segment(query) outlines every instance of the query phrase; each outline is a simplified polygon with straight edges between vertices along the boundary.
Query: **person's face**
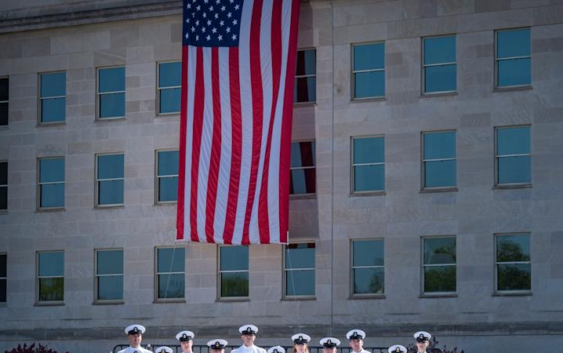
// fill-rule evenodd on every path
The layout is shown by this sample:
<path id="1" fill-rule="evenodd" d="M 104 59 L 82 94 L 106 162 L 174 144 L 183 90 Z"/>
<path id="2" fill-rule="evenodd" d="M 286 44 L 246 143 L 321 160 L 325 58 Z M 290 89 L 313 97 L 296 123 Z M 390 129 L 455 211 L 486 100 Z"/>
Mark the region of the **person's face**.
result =
<path id="1" fill-rule="evenodd" d="M 297 342 L 294 346 L 294 350 L 295 349 L 297 353 L 305 353 L 306 351 L 306 344 L 297 344 Z"/>
<path id="2" fill-rule="evenodd" d="M 336 351 L 336 347 L 323 347 L 323 353 L 335 353 Z"/>
<path id="3" fill-rule="evenodd" d="M 252 334 L 250 335 L 241 335 L 241 339 L 243 340 L 243 344 L 246 346 L 251 346 L 253 345 L 256 338 L 256 335 Z"/>
<path id="4" fill-rule="evenodd" d="M 136 348 L 137 348 L 140 346 L 142 339 L 142 338 L 141 334 L 129 334 L 128 337 L 131 347 Z"/>
<path id="5" fill-rule="evenodd" d="M 427 348 L 429 345 L 429 341 L 419 342 L 418 340 L 416 343 L 417 348 L 419 352 L 425 352 Z"/>
<path id="6" fill-rule="evenodd" d="M 212 347 L 211 352 L 212 353 L 225 353 L 224 347 L 223 349 L 213 349 Z"/>
<path id="7" fill-rule="evenodd" d="M 191 340 L 187 340 L 189 341 L 184 341 L 180 343 L 181 347 L 184 353 L 185 352 L 190 352 L 192 351 L 193 341 Z"/>
<path id="8" fill-rule="evenodd" d="M 363 340 L 359 339 L 351 339 L 349 343 L 352 350 L 356 352 L 360 352 L 363 348 Z"/>

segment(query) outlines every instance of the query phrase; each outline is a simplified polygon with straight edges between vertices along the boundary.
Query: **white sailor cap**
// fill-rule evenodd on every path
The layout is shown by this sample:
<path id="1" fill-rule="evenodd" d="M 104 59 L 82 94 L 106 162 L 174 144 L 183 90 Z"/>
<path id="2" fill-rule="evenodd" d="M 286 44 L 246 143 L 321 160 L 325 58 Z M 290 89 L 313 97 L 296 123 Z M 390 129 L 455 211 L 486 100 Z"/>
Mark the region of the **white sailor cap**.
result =
<path id="1" fill-rule="evenodd" d="M 175 338 L 181 342 L 185 342 L 191 340 L 193 340 L 194 336 L 195 336 L 193 332 L 189 331 L 185 330 L 187 331 L 183 331 L 179 332 L 176 336 L 177 337 Z"/>
<path id="2" fill-rule="evenodd" d="M 141 325 L 135 324 L 128 326 L 125 330 L 125 332 L 127 335 L 142 334 L 146 331 L 145 327 Z"/>
<path id="3" fill-rule="evenodd" d="M 166 346 L 163 346 L 156 348 L 155 353 L 174 353 L 172 349 Z"/>
<path id="4" fill-rule="evenodd" d="M 310 336 L 307 335 L 302 333 L 300 333 L 293 335 L 291 338 L 295 344 L 303 344 L 307 343 L 311 340 Z"/>
<path id="5" fill-rule="evenodd" d="M 419 331 L 414 334 L 414 338 L 415 338 L 417 342 L 422 342 L 429 341 L 431 338 L 432 337 L 430 333 L 423 331 Z"/>
<path id="6" fill-rule="evenodd" d="M 363 340 L 366 336 L 365 332 L 361 330 L 357 329 L 352 329 L 354 330 L 350 330 L 346 335 L 347 339 L 351 340 L 354 339 L 361 339 Z"/>
<path id="7" fill-rule="evenodd" d="M 208 347 L 213 350 L 219 350 L 224 348 L 229 343 L 225 340 L 221 339 L 215 339 L 208 341 L 207 344 Z"/>
<path id="8" fill-rule="evenodd" d="M 320 344 L 324 347 L 328 348 L 332 348 L 337 346 L 341 344 L 340 340 L 337 339 L 333 337 L 327 337 L 320 340 Z"/>
<path id="9" fill-rule="evenodd" d="M 276 346 L 269 348 L 267 351 L 267 353 L 284 353 L 286 352 L 284 348 L 280 346 Z"/>
<path id="10" fill-rule="evenodd" d="M 407 349 L 404 346 L 400 345 L 394 345 L 390 347 L 389 346 L 388 352 L 391 353 L 407 353 Z"/>
<path id="11" fill-rule="evenodd" d="M 241 335 L 254 335 L 258 332 L 258 328 L 256 326 L 249 324 L 245 325 L 244 325 L 239 328 L 239 333 L 240 331 Z"/>

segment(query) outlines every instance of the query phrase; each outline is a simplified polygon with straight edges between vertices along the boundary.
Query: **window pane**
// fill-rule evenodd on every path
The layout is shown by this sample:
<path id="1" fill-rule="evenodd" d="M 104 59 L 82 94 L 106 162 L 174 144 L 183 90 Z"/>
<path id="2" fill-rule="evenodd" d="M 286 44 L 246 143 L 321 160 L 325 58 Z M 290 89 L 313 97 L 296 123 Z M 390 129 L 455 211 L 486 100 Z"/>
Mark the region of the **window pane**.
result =
<path id="1" fill-rule="evenodd" d="M 183 274 L 175 274 L 171 275 L 158 275 L 158 299 L 180 298 L 184 298 L 185 288 L 184 280 L 186 276 Z"/>
<path id="2" fill-rule="evenodd" d="M 180 111 L 180 104 L 181 88 L 175 88 L 173 89 L 166 89 L 160 90 L 160 107 L 159 109 L 160 113 L 171 113 Z"/>
<path id="3" fill-rule="evenodd" d="M 315 295 L 315 271 L 313 270 L 306 271 L 302 270 L 295 271 L 286 271 L 286 296 L 299 296 L 308 295 L 310 296 Z"/>
<path id="4" fill-rule="evenodd" d="M 514 57 L 523 56 L 530 56 L 530 28 L 515 30 L 507 31 L 501 31 L 497 32 L 497 52 L 498 58 Z"/>
<path id="5" fill-rule="evenodd" d="M 497 155 L 530 154 L 530 127 L 526 126 L 525 127 L 505 128 L 497 128 Z"/>
<path id="6" fill-rule="evenodd" d="M 7 198 L 8 188 L 6 187 L 0 187 L 0 210 L 6 210 L 7 208 Z"/>
<path id="7" fill-rule="evenodd" d="M 424 292 L 456 292 L 456 266 L 433 266 L 431 267 L 424 267 Z"/>
<path id="8" fill-rule="evenodd" d="M 40 183 L 53 182 L 59 182 L 64 181 L 65 162 L 65 158 L 50 158 L 48 159 L 42 159 L 39 161 L 40 165 Z"/>
<path id="9" fill-rule="evenodd" d="M 4 278 L 7 277 L 7 255 L 3 254 L 5 255 L 0 255 L 0 278 Z"/>
<path id="10" fill-rule="evenodd" d="M 294 102 L 316 102 L 316 77 L 304 77 L 295 79 L 294 96 Z"/>
<path id="11" fill-rule="evenodd" d="M 220 247 L 220 257 L 221 271 L 226 271 L 249 270 L 249 254 L 247 246 L 228 246 L 226 247 Z"/>
<path id="12" fill-rule="evenodd" d="M 376 72 L 370 72 L 354 73 L 354 98 L 385 97 L 385 71 L 378 71 Z"/>
<path id="13" fill-rule="evenodd" d="M 456 36 L 447 36 L 449 37 L 429 38 L 424 39 L 424 64 L 426 65 L 444 63 L 451 63 L 456 62 Z"/>
<path id="14" fill-rule="evenodd" d="M 100 118 L 123 117 L 125 116 L 125 93 L 116 93 L 114 94 L 106 94 L 100 96 Z"/>
<path id="15" fill-rule="evenodd" d="M 352 243 L 353 249 L 353 266 L 384 266 L 384 244 L 383 240 L 374 240 L 372 241 L 355 241 Z"/>
<path id="16" fill-rule="evenodd" d="M 119 68 L 99 69 L 99 93 L 108 92 L 125 91 L 125 67 L 117 67 Z"/>
<path id="17" fill-rule="evenodd" d="M 285 269 L 311 268 L 315 268 L 315 249 L 314 244 L 292 244 L 285 247 Z"/>
<path id="18" fill-rule="evenodd" d="M 531 84 L 531 63 L 529 57 L 524 59 L 504 60 L 498 62 L 498 87 L 521 85 L 527 85 Z"/>
<path id="19" fill-rule="evenodd" d="M 424 179 L 425 183 L 424 187 L 428 188 L 439 187 L 447 187 L 456 186 L 456 160 L 448 160 L 446 161 L 425 162 L 425 171 Z"/>
<path id="20" fill-rule="evenodd" d="M 452 131 L 453 132 L 427 133 L 423 133 L 424 155 L 424 159 L 435 159 L 456 158 L 456 133 Z"/>
<path id="21" fill-rule="evenodd" d="M 385 174 L 384 165 L 376 165 L 372 166 L 368 166 L 354 167 L 354 191 L 376 191 L 385 189 L 385 180 L 384 178 Z"/>
<path id="22" fill-rule="evenodd" d="M 98 277 L 98 287 L 97 300 L 123 300 L 123 276 L 104 276 L 102 277 Z"/>
<path id="23" fill-rule="evenodd" d="M 40 90 L 41 98 L 51 97 L 58 96 L 62 96 L 66 95 L 66 73 L 62 72 L 61 73 L 41 74 L 41 85 Z"/>
<path id="24" fill-rule="evenodd" d="M 315 186 L 316 178 L 316 169 L 299 169 L 295 170 L 291 170 L 290 190 L 290 194 L 310 194 L 316 192 L 316 184 Z"/>
<path id="25" fill-rule="evenodd" d="M 45 99 L 41 101 L 41 122 L 58 122 L 65 121 L 66 109 L 66 98 L 58 98 L 54 99 Z"/>
<path id="26" fill-rule="evenodd" d="M 316 50 L 305 50 L 297 52 L 296 73 L 297 76 L 308 75 L 316 75 Z"/>
<path id="27" fill-rule="evenodd" d="M 7 185 L 8 183 L 8 163 L 6 162 L 0 162 L 0 185 Z"/>
<path id="28" fill-rule="evenodd" d="M 163 151 L 158 153 L 158 175 L 161 176 L 174 175 L 178 175 L 179 167 L 179 151 Z"/>
<path id="29" fill-rule="evenodd" d="M 123 274 L 123 250 L 108 250 L 106 251 L 96 251 L 97 257 L 97 270 L 97 275 Z"/>
<path id="30" fill-rule="evenodd" d="M 39 280 L 39 301 L 64 301 L 64 278 L 43 278 Z"/>
<path id="31" fill-rule="evenodd" d="M 163 248 L 157 250 L 158 254 L 158 265 L 157 269 L 158 273 L 175 272 L 185 272 L 185 248 Z"/>
<path id="32" fill-rule="evenodd" d="M 4 79 L 0 79 L 0 101 L 5 101 L 9 100 L 9 79 L 7 78 L 2 78 Z"/>
<path id="33" fill-rule="evenodd" d="M 521 156 L 519 157 L 504 157 L 498 159 L 498 184 L 524 183 L 531 183 L 531 156 Z"/>
<path id="34" fill-rule="evenodd" d="M 354 71 L 376 69 L 383 69 L 385 64 L 384 51 L 384 43 L 378 43 L 377 44 L 361 45 L 354 45 Z"/>
<path id="35" fill-rule="evenodd" d="M 509 236 L 497 236 L 497 262 L 509 262 L 526 261 L 530 261 L 530 241 L 528 235 L 513 235 Z"/>
<path id="36" fill-rule="evenodd" d="M 384 137 L 376 137 L 374 138 L 357 138 L 353 139 L 354 160 L 353 163 L 355 164 L 372 163 L 384 163 Z"/>
<path id="37" fill-rule="evenodd" d="M 354 294 L 377 294 L 384 293 L 384 268 L 361 268 L 353 270 L 353 287 Z"/>
<path id="38" fill-rule="evenodd" d="M 293 142 L 291 145 L 291 167 L 298 167 L 315 166 L 316 150 L 315 142 L 311 141 L 305 142 Z"/>
<path id="39" fill-rule="evenodd" d="M 498 290 L 531 290 L 531 264 L 507 264 L 505 265 L 498 265 Z"/>
<path id="40" fill-rule="evenodd" d="M 124 154 L 116 154 L 114 155 L 98 155 L 98 179 L 105 179 L 124 178 Z"/>
<path id="41" fill-rule="evenodd" d="M 7 301 L 7 280 L 5 279 L 0 279 L 0 302 L 4 303 L 5 302 Z"/>
<path id="42" fill-rule="evenodd" d="M 39 253 L 39 276 L 64 276 L 64 252 L 47 252 L 45 253 Z"/>
<path id="43" fill-rule="evenodd" d="M 65 193 L 65 184 L 49 184 L 45 185 L 40 185 L 40 208 L 59 207 L 64 207 Z"/>
<path id="44" fill-rule="evenodd" d="M 248 272 L 243 272 L 239 273 L 221 273 L 221 297 L 248 297 L 249 291 L 249 283 L 248 279 L 249 275 Z"/>
<path id="45" fill-rule="evenodd" d="M 173 201 L 177 201 L 178 195 L 178 177 L 167 177 L 165 178 L 159 178 L 159 196 L 158 201 L 161 202 Z"/>
<path id="46" fill-rule="evenodd" d="M 167 87 L 176 86 L 181 86 L 181 62 L 175 62 L 173 63 L 163 63 L 159 64 L 159 88 Z"/>
<path id="47" fill-rule="evenodd" d="M 424 264 L 456 264 L 456 238 L 428 238 L 424 240 Z"/>
<path id="48" fill-rule="evenodd" d="M 123 204 L 124 196 L 124 180 L 116 180 L 114 181 L 105 181 L 99 182 L 99 193 L 98 204 L 102 205 Z"/>
<path id="49" fill-rule="evenodd" d="M 0 126 L 4 125 L 8 125 L 8 103 L 0 103 Z"/>
<path id="50" fill-rule="evenodd" d="M 456 91 L 457 87 L 457 65 L 446 65 L 444 66 L 434 66 L 425 68 L 425 85 L 424 89 L 426 93 L 439 92 L 443 92 Z"/>

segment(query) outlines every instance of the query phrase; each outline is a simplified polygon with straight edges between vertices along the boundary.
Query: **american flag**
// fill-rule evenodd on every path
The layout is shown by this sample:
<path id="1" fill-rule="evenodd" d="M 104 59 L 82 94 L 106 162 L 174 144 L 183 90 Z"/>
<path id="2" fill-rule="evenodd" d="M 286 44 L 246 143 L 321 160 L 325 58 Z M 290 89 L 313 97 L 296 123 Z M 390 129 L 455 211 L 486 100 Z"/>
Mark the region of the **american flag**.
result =
<path id="1" fill-rule="evenodd" d="M 179 189 L 177 222 L 177 240 L 230 244 L 254 244 L 287 243 L 291 125 L 299 9 L 299 0 L 184 0 L 182 93 L 181 112 Z"/>

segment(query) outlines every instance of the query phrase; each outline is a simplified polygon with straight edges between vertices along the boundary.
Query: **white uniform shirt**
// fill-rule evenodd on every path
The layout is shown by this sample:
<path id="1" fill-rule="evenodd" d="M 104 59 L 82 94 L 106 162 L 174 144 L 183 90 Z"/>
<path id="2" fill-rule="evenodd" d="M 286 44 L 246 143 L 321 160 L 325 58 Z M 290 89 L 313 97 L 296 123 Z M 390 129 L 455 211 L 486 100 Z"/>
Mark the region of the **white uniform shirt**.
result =
<path id="1" fill-rule="evenodd" d="M 253 345 L 249 347 L 242 345 L 242 346 L 236 349 L 231 351 L 231 353 L 266 353 L 266 350 L 260 347 Z"/>
<path id="2" fill-rule="evenodd" d="M 137 348 L 134 348 L 130 346 L 131 347 L 129 347 L 118 352 L 119 353 L 153 353 L 152 351 L 145 349 L 141 347 Z"/>
<path id="3" fill-rule="evenodd" d="M 363 349 L 359 352 L 357 352 L 353 350 L 350 351 L 350 353 L 372 353 L 366 350 Z"/>

